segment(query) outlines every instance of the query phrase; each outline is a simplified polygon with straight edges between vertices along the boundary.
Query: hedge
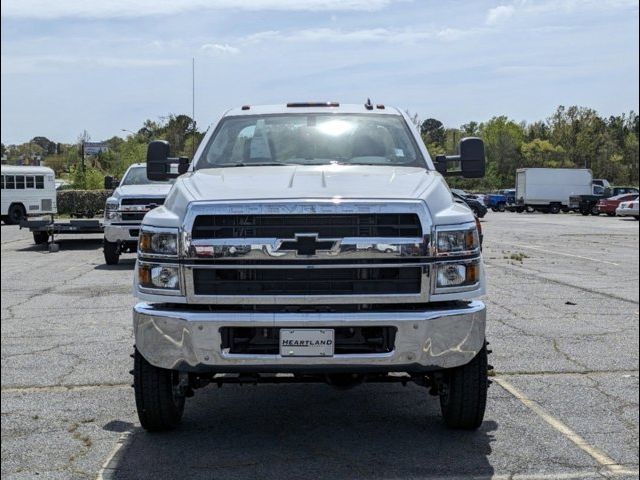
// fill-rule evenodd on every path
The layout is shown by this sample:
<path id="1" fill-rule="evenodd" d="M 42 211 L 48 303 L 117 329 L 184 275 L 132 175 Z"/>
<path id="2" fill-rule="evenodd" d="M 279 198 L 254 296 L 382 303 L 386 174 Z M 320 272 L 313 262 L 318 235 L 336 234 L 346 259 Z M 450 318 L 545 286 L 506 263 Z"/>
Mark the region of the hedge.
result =
<path id="1" fill-rule="evenodd" d="M 93 212 L 95 214 L 104 210 L 106 199 L 112 194 L 112 190 L 63 190 L 57 192 L 57 209 L 59 214 L 72 214 Z"/>

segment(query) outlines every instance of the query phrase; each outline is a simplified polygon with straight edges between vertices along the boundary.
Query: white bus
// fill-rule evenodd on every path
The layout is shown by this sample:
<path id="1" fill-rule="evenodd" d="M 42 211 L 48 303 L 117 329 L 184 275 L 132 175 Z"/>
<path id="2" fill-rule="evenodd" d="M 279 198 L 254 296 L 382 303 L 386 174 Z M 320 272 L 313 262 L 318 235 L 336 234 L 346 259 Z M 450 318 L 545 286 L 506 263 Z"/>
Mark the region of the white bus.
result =
<path id="1" fill-rule="evenodd" d="M 55 181 L 54 171 L 46 167 L 1 165 L 1 219 L 7 224 L 15 224 L 31 215 L 53 214 L 57 213 Z"/>

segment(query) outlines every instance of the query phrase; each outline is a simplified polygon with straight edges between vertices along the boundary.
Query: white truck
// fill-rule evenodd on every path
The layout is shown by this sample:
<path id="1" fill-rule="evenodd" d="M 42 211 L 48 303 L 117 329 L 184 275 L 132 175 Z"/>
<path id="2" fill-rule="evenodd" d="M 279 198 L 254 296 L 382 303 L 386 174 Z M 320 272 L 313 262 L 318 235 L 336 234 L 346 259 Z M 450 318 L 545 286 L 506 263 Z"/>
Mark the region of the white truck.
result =
<path id="1" fill-rule="evenodd" d="M 477 226 L 472 211 L 454 200 L 443 176 L 457 174 L 473 179 L 485 175 L 484 143 L 478 138 L 461 139 L 459 155 L 431 159 L 416 128 L 401 110 L 369 103 L 362 105 L 341 105 L 337 103 L 297 103 L 273 106 L 246 106 L 228 111 L 209 129 L 192 160 L 169 158 L 170 144 L 159 140 L 148 146 L 147 169 L 149 179 L 162 180 L 178 177 L 163 205 L 146 213 L 140 227 L 134 289 L 140 301 L 133 309 L 135 340 L 133 373 L 137 411 L 142 426 L 149 431 L 175 428 L 183 415 L 185 400 L 206 384 L 249 383 L 325 382 L 342 389 L 364 382 L 414 382 L 438 397 L 447 426 L 473 430 L 482 424 L 488 388 L 485 305 L 477 299 L 485 293 L 485 275 Z M 447 172 L 447 161 L 461 164 L 460 172 Z"/>
<path id="2" fill-rule="evenodd" d="M 17 224 L 31 216 L 57 213 L 55 178 L 54 171 L 48 167 L 34 166 L 1 165 L 1 219 L 6 224 Z"/>
<path id="3" fill-rule="evenodd" d="M 139 230 L 142 219 L 149 210 L 163 204 L 166 196 L 170 189 L 173 180 L 165 181 L 153 181 L 148 179 L 146 166 L 143 162 L 129 166 L 122 179 L 106 202 L 104 218 L 104 237 L 103 250 L 105 261 L 108 265 L 116 265 L 122 252 L 136 252 Z M 105 187 L 113 187 L 106 182 Z"/>
<path id="4" fill-rule="evenodd" d="M 587 169 L 551 168 L 524 168 L 516 170 L 516 203 L 518 211 L 539 211 L 556 214 L 562 211 L 568 211 L 570 204 L 570 195 L 588 195 L 592 193 L 592 171 Z"/>

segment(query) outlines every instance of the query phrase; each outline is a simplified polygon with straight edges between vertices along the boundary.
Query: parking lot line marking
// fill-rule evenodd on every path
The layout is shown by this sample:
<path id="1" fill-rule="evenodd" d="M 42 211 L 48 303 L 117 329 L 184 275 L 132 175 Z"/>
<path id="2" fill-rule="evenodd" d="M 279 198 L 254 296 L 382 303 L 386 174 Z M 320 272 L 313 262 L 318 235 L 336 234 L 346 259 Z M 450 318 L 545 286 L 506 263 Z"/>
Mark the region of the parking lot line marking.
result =
<path id="1" fill-rule="evenodd" d="M 586 440 L 564 423 L 550 414 L 545 410 L 536 402 L 530 399 L 522 392 L 509 382 L 503 378 L 495 377 L 494 380 L 503 388 L 540 417 L 547 423 L 582 450 L 589 455 L 599 464 L 607 469 L 610 473 L 618 473 L 627 469 L 624 466 L 620 465 L 605 453 L 599 449 L 589 444 Z"/>
<path id="2" fill-rule="evenodd" d="M 525 245 L 505 243 L 503 244 L 515 247 L 535 250 L 542 251 L 549 254 L 571 257 L 576 258 L 587 260 L 594 262 L 607 264 L 615 266 L 619 266 L 618 263 L 611 262 L 578 255 L 571 254 L 549 250 L 545 248 Z"/>
<path id="3" fill-rule="evenodd" d="M 106 480 L 112 477 L 107 471 L 112 473 L 113 469 L 110 464 L 116 456 L 121 449 L 125 444 L 132 432 L 125 432 L 120 435 L 115 445 L 103 463 L 97 475 L 96 480 Z"/>

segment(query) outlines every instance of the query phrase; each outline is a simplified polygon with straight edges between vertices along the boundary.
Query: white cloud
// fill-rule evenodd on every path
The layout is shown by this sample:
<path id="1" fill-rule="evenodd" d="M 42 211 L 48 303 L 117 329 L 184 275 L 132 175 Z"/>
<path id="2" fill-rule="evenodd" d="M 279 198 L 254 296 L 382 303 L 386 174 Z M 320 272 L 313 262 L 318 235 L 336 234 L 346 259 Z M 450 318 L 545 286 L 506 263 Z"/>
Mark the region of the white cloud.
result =
<path id="1" fill-rule="evenodd" d="M 212 54 L 236 54 L 240 52 L 240 49 L 227 44 L 208 43 L 201 46 L 200 49 L 205 52 Z"/>
<path id="2" fill-rule="evenodd" d="M 68 67 L 89 68 L 101 67 L 112 69 L 127 69 L 168 67 L 177 65 L 181 61 L 170 59 L 156 59 L 109 57 L 103 56 L 90 57 L 66 55 L 48 55 L 16 56 L 2 55 L 1 60 L 2 70 L 3 74 L 27 74 L 58 71 L 68 71 Z"/>
<path id="3" fill-rule="evenodd" d="M 428 30 L 379 28 L 369 29 L 344 30 L 329 28 L 311 28 L 285 32 L 273 30 L 255 33 L 237 40 L 240 44 L 255 44 L 273 42 L 284 42 L 297 43 L 301 42 L 330 43 L 379 43 L 402 44 L 414 44 L 429 39 L 436 40 L 453 41 L 476 32 L 476 30 L 461 30 L 450 28 Z"/>
<path id="4" fill-rule="evenodd" d="M 501 23 L 510 18 L 514 15 L 515 11 L 515 7 L 512 5 L 500 5 L 500 6 L 490 9 L 487 15 L 486 20 L 486 24 L 493 25 Z"/>
<path id="5" fill-rule="evenodd" d="M 254 11 L 268 10 L 277 11 L 374 11 L 383 9 L 392 3 L 407 0 L 216 0 L 93 0 L 4 0 L 2 4 L 1 12 L 3 17 L 54 19 L 67 17 L 86 18 L 117 18 L 140 17 L 155 15 L 170 15 L 197 10 L 213 10 L 220 9 Z"/>

